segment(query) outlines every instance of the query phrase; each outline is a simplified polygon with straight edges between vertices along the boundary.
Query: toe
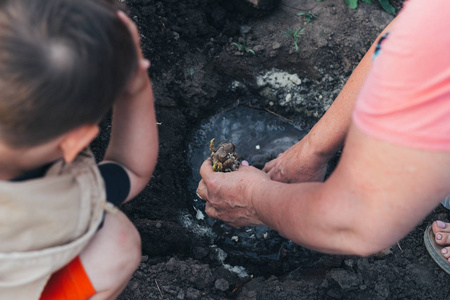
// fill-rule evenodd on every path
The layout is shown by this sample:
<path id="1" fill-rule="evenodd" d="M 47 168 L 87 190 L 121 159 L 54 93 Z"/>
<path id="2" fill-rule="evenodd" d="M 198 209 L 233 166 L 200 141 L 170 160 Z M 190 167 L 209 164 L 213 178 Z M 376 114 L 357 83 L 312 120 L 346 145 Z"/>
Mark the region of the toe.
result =
<path id="1" fill-rule="evenodd" d="M 450 245 L 450 233 L 444 232 L 439 232 L 435 233 L 435 240 L 437 244 L 442 245 Z M 450 250 L 450 248 L 450 247 L 447 248 L 449 248 L 448 250 Z M 450 253 L 450 251 L 449 251 L 449 255 Z"/>
<path id="2" fill-rule="evenodd" d="M 441 232 L 450 233 L 450 223 L 446 223 L 438 220 L 439 221 L 435 221 L 432 225 L 433 232 L 436 234 L 439 232 Z"/>
<path id="3" fill-rule="evenodd" d="M 441 253 L 444 257 L 448 259 L 449 263 L 450 261 L 450 247 L 445 247 L 441 249 Z"/>

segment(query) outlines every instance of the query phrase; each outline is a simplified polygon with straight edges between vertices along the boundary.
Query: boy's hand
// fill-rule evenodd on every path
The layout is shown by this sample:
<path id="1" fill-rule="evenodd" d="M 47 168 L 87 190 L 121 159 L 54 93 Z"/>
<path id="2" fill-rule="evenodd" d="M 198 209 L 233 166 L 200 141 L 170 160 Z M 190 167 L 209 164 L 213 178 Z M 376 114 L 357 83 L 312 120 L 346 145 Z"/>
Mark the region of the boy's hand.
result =
<path id="1" fill-rule="evenodd" d="M 150 66 L 150 61 L 144 58 L 142 52 L 140 41 L 140 35 L 137 27 L 135 23 L 122 11 L 118 11 L 118 16 L 127 27 L 130 33 L 135 44 L 135 47 L 137 51 L 138 62 L 137 69 L 135 73 L 131 78 L 128 84 L 124 93 L 128 95 L 134 95 L 140 92 L 148 83 L 147 70 Z"/>

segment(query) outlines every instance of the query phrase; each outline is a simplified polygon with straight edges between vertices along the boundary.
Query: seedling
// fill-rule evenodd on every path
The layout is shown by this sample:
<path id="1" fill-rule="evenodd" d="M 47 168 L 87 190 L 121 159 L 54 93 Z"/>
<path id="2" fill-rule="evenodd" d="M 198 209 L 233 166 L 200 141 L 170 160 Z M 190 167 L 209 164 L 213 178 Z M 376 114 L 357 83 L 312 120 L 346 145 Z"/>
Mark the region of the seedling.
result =
<path id="1" fill-rule="evenodd" d="M 215 139 L 213 138 L 210 142 L 209 148 L 211 151 L 211 160 L 213 165 L 212 167 L 213 171 L 218 172 L 227 172 L 238 171 L 240 164 L 240 160 L 239 156 L 235 152 L 235 145 L 230 142 L 225 142 L 220 143 L 218 148 L 214 150 L 214 143 Z"/>
<path id="2" fill-rule="evenodd" d="M 297 16 L 303 16 L 306 22 L 307 23 L 309 24 L 312 20 L 313 19 L 317 17 L 317 16 L 310 12 L 304 13 L 306 12 L 300 12 L 302 13 L 298 13 Z"/>
<path id="3" fill-rule="evenodd" d="M 301 34 L 305 34 L 302 32 L 306 29 L 300 27 L 296 30 L 292 29 L 289 27 L 288 26 L 287 31 L 280 31 L 291 38 L 294 42 L 294 44 L 296 51 L 299 51 L 298 42 L 299 37 Z"/>
<path id="4" fill-rule="evenodd" d="M 247 42 L 248 41 L 244 40 L 243 44 L 240 44 L 233 42 L 232 45 L 236 46 L 239 50 L 245 53 L 253 53 L 251 54 L 255 55 L 255 51 L 247 47 Z"/>
<path id="5" fill-rule="evenodd" d="M 389 2 L 389 0 L 378 0 L 378 1 L 384 10 L 390 14 L 394 14 L 395 13 L 395 9 Z M 356 9 L 358 4 L 358 0 L 345 0 L 350 9 Z M 372 0 L 360 0 L 363 2 L 367 3 L 372 4 Z"/>

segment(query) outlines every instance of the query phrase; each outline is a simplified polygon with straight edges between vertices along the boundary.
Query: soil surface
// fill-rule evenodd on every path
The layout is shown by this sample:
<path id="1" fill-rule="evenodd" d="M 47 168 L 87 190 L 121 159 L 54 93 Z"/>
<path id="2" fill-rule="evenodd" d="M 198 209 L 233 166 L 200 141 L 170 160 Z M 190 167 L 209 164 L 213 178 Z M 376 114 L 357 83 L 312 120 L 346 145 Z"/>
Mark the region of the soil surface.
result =
<path id="1" fill-rule="evenodd" d="M 204 221 L 197 218 L 193 203 L 195 196 L 189 181 L 198 170 L 192 170 L 187 151 L 193 131 L 203 120 L 238 105 L 269 111 L 300 125 L 308 131 L 332 103 L 352 71 L 379 33 L 394 18 L 382 10 L 376 0 L 372 5 L 360 2 L 358 9 L 350 10 L 343 0 L 282 0 L 270 11 L 256 10 L 239 0 L 127 0 L 130 15 L 139 26 L 144 53 L 151 61 L 150 75 L 154 85 L 160 142 L 160 153 L 157 167 L 148 186 L 136 199 L 122 207 L 141 233 L 143 252 L 142 263 L 119 299 L 388 299 L 450 299 L 448 275 L 441 270 L 429 256 L 423 244 L 423 233 L 427 225 L 437 218 L 449 222 L 449 213 L 440 206 L 409 234 L 384 254 L 365 257 L 325 255 L 283 243 L 277 257 L 239 254 L 234 253 L 221 243 L 217 232 Z M 102 133 L 92 146 L 99 159 L 103 154 L 109 138 L 110 119 L 106 118 L 102 123 Z M 297 52 L 292 38 L 282 32 L 306 28 L 299 37 Z M 315 15 L 310 22 L 297 14 L 309 12 Z M 393 4 L 399 12 L 403 2 L 393 0 Z"/>

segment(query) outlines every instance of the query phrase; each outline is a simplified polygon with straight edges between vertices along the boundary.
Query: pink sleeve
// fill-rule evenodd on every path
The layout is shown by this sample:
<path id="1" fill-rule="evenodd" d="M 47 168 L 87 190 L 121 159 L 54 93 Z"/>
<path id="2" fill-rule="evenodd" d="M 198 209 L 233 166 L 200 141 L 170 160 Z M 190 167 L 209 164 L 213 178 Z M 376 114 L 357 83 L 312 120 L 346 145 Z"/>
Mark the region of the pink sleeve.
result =
<path id="1" fill-rule="evenodd" d="M 365 133 L 373 137 L 389 142 L 404 146 L 428 150 L 445 151 L 450 151 L 450 2 L 446 0 L 410 0 L 405 6 L 391 32 L 381 45 L 381 51 L 375 59 L 371 70 L 358 98 L 353 115 L 353 120 L 357 127 Z"/>

